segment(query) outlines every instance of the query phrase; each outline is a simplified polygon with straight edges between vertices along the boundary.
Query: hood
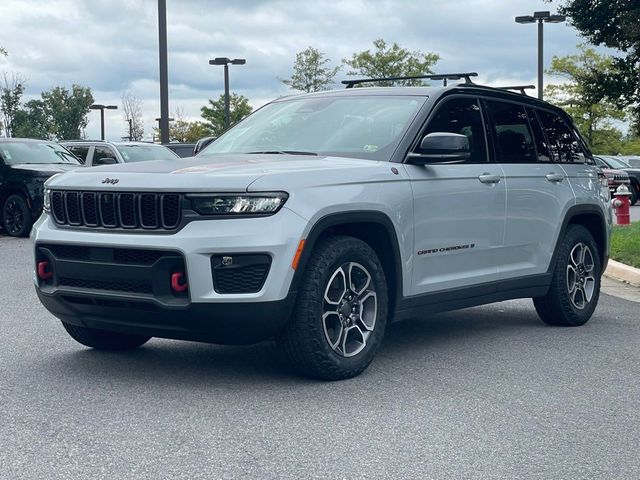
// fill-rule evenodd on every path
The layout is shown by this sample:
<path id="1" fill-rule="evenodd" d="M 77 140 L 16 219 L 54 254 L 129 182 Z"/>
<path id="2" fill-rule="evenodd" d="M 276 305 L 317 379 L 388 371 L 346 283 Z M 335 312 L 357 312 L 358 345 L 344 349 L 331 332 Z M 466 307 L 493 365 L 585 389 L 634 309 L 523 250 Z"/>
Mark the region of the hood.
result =
<path id="1" fill-rule="evenodd" d="M 66 164 L 13 164 L 9 166 L 13 170 L 18 170 L 27 172 L 31 172 L 35 174 L 41 174 L 50 176 L 59 173 L 63 173 L 79 168 L 86 168 L 82 165 Z"/>
<path id="2" fill-rule="evenodd" d="M 180 160 L 154 161 L 113 165 L 76 170 L 55 178 L 49 186 L 53 188 L 77 188 L 99 190 L 106 189 L 140 191 L 164 190 L 183 191 L 247 191 L 250 185 L 260 178 L 274 174 L 309 174 L 315 176 L 317 172 L 357 168 L 378 163 L 374 161 L 349 158 L 299 155 L 236 154 L 232 155 L 215 155 L 191 157 Z"/>

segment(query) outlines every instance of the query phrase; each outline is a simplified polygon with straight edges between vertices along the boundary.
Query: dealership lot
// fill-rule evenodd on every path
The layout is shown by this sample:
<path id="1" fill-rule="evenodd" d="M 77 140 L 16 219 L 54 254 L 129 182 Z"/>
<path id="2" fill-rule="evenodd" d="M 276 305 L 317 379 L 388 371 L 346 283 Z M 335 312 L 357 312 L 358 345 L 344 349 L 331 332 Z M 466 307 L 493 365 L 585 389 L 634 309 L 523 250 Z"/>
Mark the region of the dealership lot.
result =
<path id="1" fill-rule="evenodd" d="M 592 320 L 585 327 L 573 329 L 544 327 L 528 300 L 506 302 L 392 325 L 381 353 L 371 367 L 359 378 L 337 383 L 314 382 L 294 376 L 285 370 L 272 342 L 246 347 L 224 347 L 176 341 L 153 340 L 135 352 L 111 355 L 84 349 L 67 336 L 58 322 L 38 304 L 31 282 L 31 246 L 28 240 L 0 236 L 0 267 L 4 286 L 0 301 L 0 329 L 4 343 L 0 351 L 0 478 L 347 478 L 515 478 L 633 478 L 640 469 L 636 446 L 640 443 L 640 339 L 639 304 L 604 295 Z"/>

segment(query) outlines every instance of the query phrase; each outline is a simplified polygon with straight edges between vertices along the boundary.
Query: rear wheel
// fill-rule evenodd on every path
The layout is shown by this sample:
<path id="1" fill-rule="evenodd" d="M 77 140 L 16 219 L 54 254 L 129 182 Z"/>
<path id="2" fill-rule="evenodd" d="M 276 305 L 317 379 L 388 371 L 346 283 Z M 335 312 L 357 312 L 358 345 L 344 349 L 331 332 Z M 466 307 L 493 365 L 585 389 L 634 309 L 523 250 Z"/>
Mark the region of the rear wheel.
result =
<path id="1" fill-rule="evenodd" d="M 364 371 L 373 359 L 382 341 L 386 325 L 388 304 L 386 279 L 381 263 L 369 245 L 358 239 L 345 236 L 334 236 L 320 241 L 313 252 L 305 270 L 296 306 L 292 320 L 278 340 L 293 367 L 304 375 L 327 380 L 338 380 L 353 377 Z"/>
<path id="2" fill-rule="evenodd" d="M 23 196 L 17 194 L 13 194 L 6 199 L 3 206 L 2 213 L 3 226 L 6 233 L 11 236 L 20 237 L 24 237 L 28 235 L 32 225 L 31 214 L 26 201 Z"/>
<path id="3" fill-rule="evenodd" d="M 63 322 L 62 323 L 65 329 L 72 338 L 83 345 L 99 350 L 116 351 L 130 350 L 139 347 L 148 341 L 151 337 L 146 336 L 132 335 L 78 326 Z"/>
<path id="4" fill-rule="evenodd" d="M 533 299 L 536 310 L 543 321 L 549 325 L 564 326 L 579 326 L 585 324 L 591 317 L 597 305 L 600 291 L 601 271 L 601 261 L 599 257 L 597 246 L 590 232 L 584 227 L 580 225 L 570 225 L 560 246 L 550 288 L 546 296 Z"/>
<path id="5" fill-rule="evenodd" d="M 640 184 L 634 182 L 630 185 L 629 189 L 631 194 L 630 199 L 630 204 L 634 206 L 637 202 L 640 196 Z"/>

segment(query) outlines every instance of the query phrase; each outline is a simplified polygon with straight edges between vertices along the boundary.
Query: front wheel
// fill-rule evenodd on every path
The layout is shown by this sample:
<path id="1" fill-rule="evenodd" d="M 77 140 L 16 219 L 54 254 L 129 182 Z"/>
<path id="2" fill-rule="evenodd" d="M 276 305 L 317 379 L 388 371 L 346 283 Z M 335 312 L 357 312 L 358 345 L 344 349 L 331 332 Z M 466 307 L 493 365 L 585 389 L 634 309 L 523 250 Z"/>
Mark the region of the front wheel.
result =
<path id="1" fill-rule="evenodd" d="M 301 287 L 292 320 L 278 340 L 292 366 L 304 375 L 325 380 L 338 380 L 353 377 L 364 371 L 373 359 L 382 341 L 387 321 L 388 299 L 386 279 L 382 266 L 375 253 L 368 244 L 356 238 L 345 236 L 333 236 L 320 241 L 314 249 L 303 276 Z"/>
<path id="2" fill-rule="evenodd" d="M 63 322 L 62 323 L 65 329 L 72 338 L 83 345 L 99 350 L 114 351 L 132 350 L 146 343 L 152 337 L 126 334 L 78 326 Z"/>
<path id="3" fill-rule="evenodd" d="M 2 213 L 3 226 L 8 235 L 18 237 L 24 237 L 29 234 L 32 224 L 31 214 L 26 201 L 21 195 L 13 194 L 8 197 L 4 203 Z"/>
<path id="4" fill-rule="evenodd" d="M 549 291 L 546 296 L 533 299 L 536 310 L 543 321 L 549 325 L 564 326 L 577 326 L 584 325 L 591 317 L 596 307 L 599 298 L 601 277 L 601 262 L 596 244 L 590 232 L 584 227 L 580 225 L 570 225 L 559 248 L 558 255 Z"/>

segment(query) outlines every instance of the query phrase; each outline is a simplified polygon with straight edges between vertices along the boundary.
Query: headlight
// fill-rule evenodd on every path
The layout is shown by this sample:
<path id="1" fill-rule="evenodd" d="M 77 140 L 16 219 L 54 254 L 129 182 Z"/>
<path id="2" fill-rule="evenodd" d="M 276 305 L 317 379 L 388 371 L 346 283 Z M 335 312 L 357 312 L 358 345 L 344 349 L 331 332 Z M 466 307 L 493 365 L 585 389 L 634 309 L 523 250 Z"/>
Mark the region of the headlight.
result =
<path id="1" fill-rule="evenodd" d="M 267 193 L 245 194 L 194 194 L 189 196 L 193 210 L 202 215 L 271 215 L 276 213 L 286 201 L 289 196 L 284 192 L 269 192 Z"/>

